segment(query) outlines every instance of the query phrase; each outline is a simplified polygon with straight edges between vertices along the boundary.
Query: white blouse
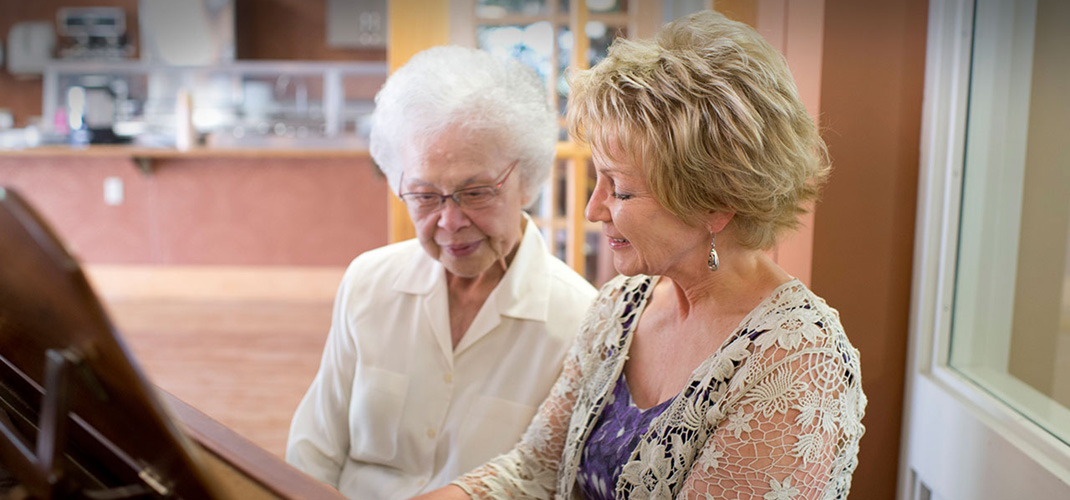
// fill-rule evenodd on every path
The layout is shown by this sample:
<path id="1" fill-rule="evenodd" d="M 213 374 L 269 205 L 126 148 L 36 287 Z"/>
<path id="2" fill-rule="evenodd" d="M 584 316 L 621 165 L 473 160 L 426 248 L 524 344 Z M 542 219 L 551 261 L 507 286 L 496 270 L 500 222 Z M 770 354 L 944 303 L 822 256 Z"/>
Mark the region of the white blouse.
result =
<path id="1" fill-rule="evenodd" d="M 415 239 L 363 253 L 352 262 L 345 274 L 335 302 L 332 324 L 318 373 L 293 417 L 285 460 L 351 498 L 372 499 L 407 498 L 432 490 L 514 446 L 557 377 L 570 344 L 596 291 L 590 284 L 548 252 L 538 229 L 529 219 L 517 253 L 498 286 L 489 296 L 456 349 L 452 347 L 445 272 L 441 264 L 430 258 Z"/>

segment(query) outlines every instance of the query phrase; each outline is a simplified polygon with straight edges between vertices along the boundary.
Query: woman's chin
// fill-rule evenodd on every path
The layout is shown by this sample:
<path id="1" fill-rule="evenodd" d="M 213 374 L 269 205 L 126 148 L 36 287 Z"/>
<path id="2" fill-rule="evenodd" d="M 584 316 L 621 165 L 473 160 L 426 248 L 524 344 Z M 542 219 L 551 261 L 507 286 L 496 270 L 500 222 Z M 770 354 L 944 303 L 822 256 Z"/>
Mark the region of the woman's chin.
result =
<path id="1" fill-rule="evenodd" d="M 635 262 L 622 260 L 618 259 L 614 259 L 613 265 L 617 273 L 626 276 L 634 276 L 640 274 L 644 274 L 643 270 Z"/>
<path id="2" fill-rule="evenodd" d="M 475 278 L 486 272 L 494 263 L 493 259 L 484 255 L 472 255 L 464 257 L 457 257 L 444 253 L 441 256 L 440 261 L 449 273 L 462 278 Z"/>

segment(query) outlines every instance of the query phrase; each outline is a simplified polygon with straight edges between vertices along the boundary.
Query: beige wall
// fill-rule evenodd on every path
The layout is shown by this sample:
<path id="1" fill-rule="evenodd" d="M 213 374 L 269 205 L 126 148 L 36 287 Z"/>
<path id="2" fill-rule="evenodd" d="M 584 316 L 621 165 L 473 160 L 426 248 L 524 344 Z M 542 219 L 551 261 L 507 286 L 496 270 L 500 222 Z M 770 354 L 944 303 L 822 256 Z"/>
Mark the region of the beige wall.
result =
<path id="1" fill-rule="evenodd" d="M 1066 91 L 1070 75 L 1070 31 L 1070 3 L 1060 0 L 1041 0 L 1038 4 L 1023 195 L 1020 235 L 1004 235 L 1009 238 L 1020 236 L 1017 267 L 1011 343 L 1008 372 L 1043 393 L 1054 395 L 1064 277 L 1067 272 L 1067 247 L 1070 230 L 1070 152 L 1066 148 L 1066 131 L 1070 129 L 1070 96 Z"/>

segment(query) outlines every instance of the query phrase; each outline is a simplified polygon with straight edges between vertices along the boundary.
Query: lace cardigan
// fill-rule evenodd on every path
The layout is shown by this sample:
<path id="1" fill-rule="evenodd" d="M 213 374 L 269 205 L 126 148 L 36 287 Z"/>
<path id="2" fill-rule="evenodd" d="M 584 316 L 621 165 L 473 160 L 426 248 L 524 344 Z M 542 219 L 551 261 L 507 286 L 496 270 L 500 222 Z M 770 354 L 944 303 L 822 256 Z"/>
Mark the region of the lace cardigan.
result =
<path id="1" fill-rule="evenodd" d="M 616 499 L 654 498 L 791 500 L 800 499 L 846 499 L 855 467 L 866 399 L 861 389 L 859 354 L 845 336 L 836 311 L 795 279 L 782 285 L 747 315 L 723 346 L 696 368 L 684 389 L 650 427 L 624 467 L 614 488 Z M 632 330 L 654 286 L 652 276 L 618 277 L 605 285 L 589 311 L 557 381 L 516 448 L 454 482 L 475 498 L 581 498 L 574 481 L 585 441 L 626 361 Z"/>

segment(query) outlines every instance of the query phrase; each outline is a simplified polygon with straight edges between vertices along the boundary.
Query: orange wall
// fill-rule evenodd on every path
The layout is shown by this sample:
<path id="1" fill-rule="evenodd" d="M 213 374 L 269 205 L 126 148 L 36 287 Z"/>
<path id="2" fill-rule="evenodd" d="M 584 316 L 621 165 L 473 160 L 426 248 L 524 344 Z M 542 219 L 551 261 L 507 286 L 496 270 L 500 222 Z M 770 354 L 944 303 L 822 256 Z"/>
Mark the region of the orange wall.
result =
<path id="1" fill-rule="evenodd" d="M 879 2 L 860 2 L 856 0 L 825 0 L 821 101 L 821 125 L 833 160 L 833 173 L 815 215 L 812 288 L 841 313 L 842 322 L 853 344 L 860 350 L 864 389 L 869 399 L 865 420 L 866 433 L 861 442 L 860 460 L 850 498 L 893 500 L 896 483 L 908 325 L 928 7 L 926 0 L 891 0 Z"/>
<path id="2" fill-rule="evenodd" d="M 278 160 L 274 159 L 224 160 L 158 160 L 153 175 L 142 175 L 129 160 L 101 158 L 20 158 L 0 156 L 0 184 L 18 189 L 55 226 L 59 234 L 85 262 L 95 264 L 345 266 L 356 254 L 386 243 L 386 184 L 368 160 Z M 102 198 L 105 177 L 118 177 L 124 182 L 125 200 L 120 206 L 107 206 Z"/>
<path id="3" fill-rule="evenodd" d="M 737 11 L 749 5 L 754 11 L 757 29 L 765 39 L 785 56 L 802 101 L 810 114 L 816 121 L 821 114 L 820 106 L 824 0 L 752 0 L 735 2 L 726 6 Z M 816 210 L 801 216 L 802 227 L 780 239 L 774 252 L 774 258 L 780 267 L 809 286 L 812 282 L 813 236 L 813 224 Z M 715 2 L 715 6 L 721 8 L 720 2 Z"/>

